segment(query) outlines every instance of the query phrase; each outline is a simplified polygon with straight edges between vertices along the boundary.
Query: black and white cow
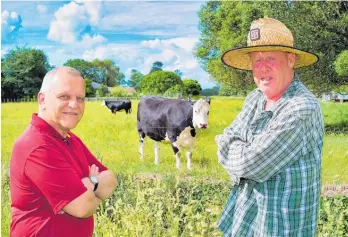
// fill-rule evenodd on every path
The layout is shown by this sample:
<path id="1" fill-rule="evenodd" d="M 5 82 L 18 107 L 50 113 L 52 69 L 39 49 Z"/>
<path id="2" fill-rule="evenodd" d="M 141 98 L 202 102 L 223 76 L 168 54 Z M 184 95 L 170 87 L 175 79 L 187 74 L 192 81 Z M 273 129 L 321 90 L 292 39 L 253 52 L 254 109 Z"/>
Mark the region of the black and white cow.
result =
<path id="1" fill-rule="evenodd" d="M 196 140 L 196 128 L 202 128 L 204 129 L 208 127 L 208 121 L 210 105 L 205 100 L 201 99 L 192 105 L 190 101 L 178 99 L 167 99 L 159 97 L 144 97 L 139 101 L 137 116 L 137 127 L 140 139 L 140 146 L 139 150 L 140 154 L 140 159 L 143 160 L 144 152 L 144 138 L 147 136 L 155 141 L 155 164 L 159 164 L 159 146 L 158 142 L 163 141 L 168 141 L 171 143 L 176 159 L 176 167 L 180 169 L 180 154 L 182 148 L 186 148 L 187 164 L 187 169 L 192 170 L 191 159 L 193 147 L 194 148 Z"/>
<path id="2" fill-rule="evenodd" d="M 129 100 L 124 100 L 112 101 L 108 101 L 104 100 L 102 103 L 102 105 L 105 105 L 112 113 L 116 114 L 116 111 L 125 110 L 126 112 L 126 114 L 130 114 L 132 109 L 131 108 L 131 101 Z"/>

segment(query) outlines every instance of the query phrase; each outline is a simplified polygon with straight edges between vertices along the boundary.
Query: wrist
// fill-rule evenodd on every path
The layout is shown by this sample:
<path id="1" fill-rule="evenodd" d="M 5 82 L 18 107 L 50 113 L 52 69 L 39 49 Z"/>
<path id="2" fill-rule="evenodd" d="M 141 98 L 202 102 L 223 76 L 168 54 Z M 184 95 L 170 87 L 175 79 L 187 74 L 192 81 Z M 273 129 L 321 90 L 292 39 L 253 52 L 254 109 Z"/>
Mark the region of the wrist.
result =
<path id="1" fill-rule="evenodd" d="M 99 185 L 99 181 L 97 177 L 95 176 L 90 176 L 89 178 L 93 185 L 93 191 L 95 192 L 97 189 Z"/>

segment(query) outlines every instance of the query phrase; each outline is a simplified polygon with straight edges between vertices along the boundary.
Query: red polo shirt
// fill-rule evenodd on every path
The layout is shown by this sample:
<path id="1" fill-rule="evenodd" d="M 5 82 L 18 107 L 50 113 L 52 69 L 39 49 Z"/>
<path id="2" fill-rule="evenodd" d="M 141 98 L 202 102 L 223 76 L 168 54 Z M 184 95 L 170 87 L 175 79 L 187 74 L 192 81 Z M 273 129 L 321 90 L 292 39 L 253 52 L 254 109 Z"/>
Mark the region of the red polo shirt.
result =
<path id="1" fill-rule="evenodd" d="M 90 152 L 87 148 L 77 136 L 70 132 L 68 137 L 64 138 L 51 126 L 35 114 L 33 114 L 31 123 L 20 137 L 15 141 L 10 163 L 10 183 L 12 206 L 11 204 L 12 220 L 10 231 L 10 236 L 21 236 L 66 237 L 74 236 L 79 237 L 92 236 L 94 225 L 93 216 L 88 218 L 76 218 L 66 213 L 62 214 L 58 214 L 63 207 L 82 194 L 87 190 L 81 181 L 81 179 L 89 175 L 89 166 L 93 164 L 97 165 L 100 171 L 107 170 Z"/>

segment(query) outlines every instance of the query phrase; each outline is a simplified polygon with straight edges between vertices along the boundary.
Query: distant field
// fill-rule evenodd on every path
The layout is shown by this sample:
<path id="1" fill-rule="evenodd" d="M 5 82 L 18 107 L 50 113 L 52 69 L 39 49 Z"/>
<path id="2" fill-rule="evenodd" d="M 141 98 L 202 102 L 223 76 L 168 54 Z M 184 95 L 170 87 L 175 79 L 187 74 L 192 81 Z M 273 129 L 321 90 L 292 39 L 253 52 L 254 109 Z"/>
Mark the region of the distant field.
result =
<path id="1" fill-rule="evenodd" d="M 217 162 L 216 147 L 214 140 L 215 135 L 220 133 L 231 123 L 242 107 L 244 99 L 218 98 L 213 97 L 209 121 L 209 129 L 200 131 L 196 147 L 193 153 L 193 172 L 188 172 L 186 168 L 186 157 L 182 155 L 182 169 L 178 172 L 175 167 L 175 159 L 170 145 L 160 144 L 160 166 L 154 166 L 154 159 L 153 142 L 149 139 L 145 139 L 145 160 L 140 163 L 138 151 L 138 136 L 136 128 L 136 114 L 138 101 L 132 101 L 132 114 L 127 116 L 124 112 L 119 112 L 115 115 L 110 113 L 106 107 L 102 107 L 100 102 L 87 102 L 84 117 L 74 132 L 78 134 L 96 156 L 118 173 L 133 173 L 146 172 L 182 174 L 189 174 L 193 176 L 228 179 L 226 172 Z M 325 134 L 323 154 L 323 183 L 327 184 L 348 183 L 348 133 L 342 134 Z M 2 163 L 8 163 L 13 143 L 29 123 L 32 113 L 37 111 L 37 102 L 27 103 L 8 103 L 2 104 Z M 348 104 L 330 103 L 322 104 L 325 122 L 334 131 L 348 124 Z"/>

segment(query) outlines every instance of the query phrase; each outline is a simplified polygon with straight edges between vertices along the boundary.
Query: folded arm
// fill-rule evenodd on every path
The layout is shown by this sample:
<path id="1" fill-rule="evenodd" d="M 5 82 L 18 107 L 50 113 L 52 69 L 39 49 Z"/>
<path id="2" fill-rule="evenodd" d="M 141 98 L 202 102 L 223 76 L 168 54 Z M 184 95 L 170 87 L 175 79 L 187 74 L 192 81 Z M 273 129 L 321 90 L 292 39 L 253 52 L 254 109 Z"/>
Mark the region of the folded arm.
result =
<path id="1" fill-rule="evenodd" d="M 218 143 L 218 155 L 219 161 L 229 174 L 236 175 L 236 176 L 254 180 L 258 182 L 263 182 L 267 180 L 286 166 L 288 166 L 297 160 L 301 152 L 304 145 L 304 126 L 305 122 L 295 113 L 286 113 L 279 119 L 277 123 L 270 125 L 269 129 L 253 137 L 252 141 L 246 141 L 240 136 L 225 134 L 220 137 Z"/>

